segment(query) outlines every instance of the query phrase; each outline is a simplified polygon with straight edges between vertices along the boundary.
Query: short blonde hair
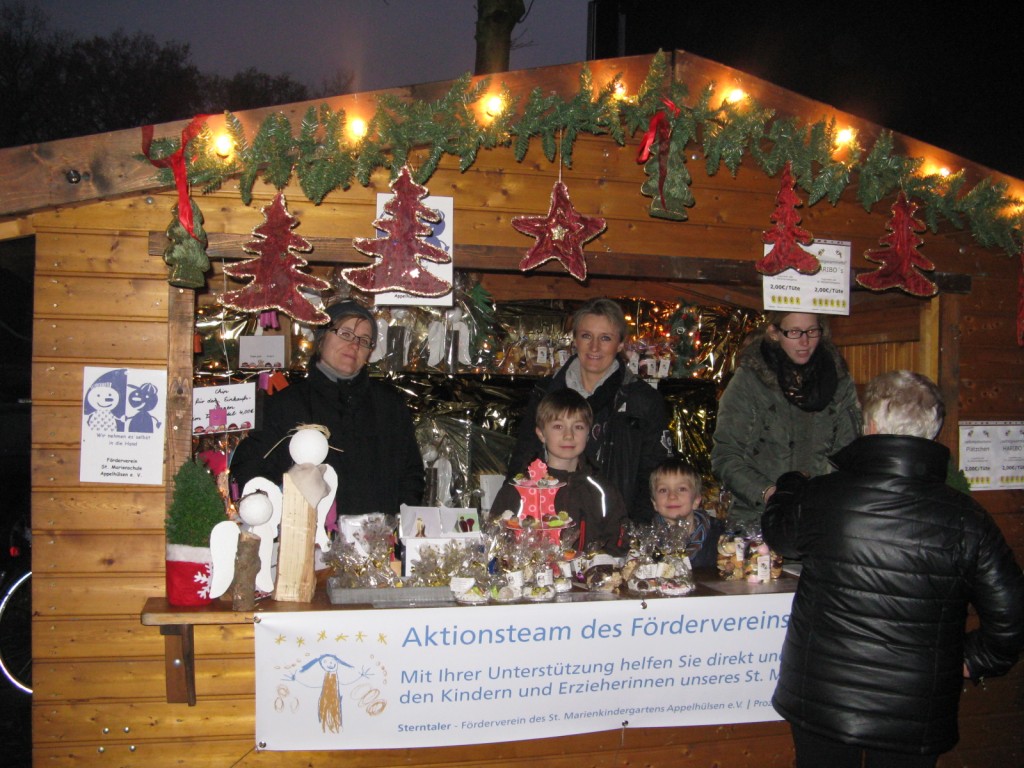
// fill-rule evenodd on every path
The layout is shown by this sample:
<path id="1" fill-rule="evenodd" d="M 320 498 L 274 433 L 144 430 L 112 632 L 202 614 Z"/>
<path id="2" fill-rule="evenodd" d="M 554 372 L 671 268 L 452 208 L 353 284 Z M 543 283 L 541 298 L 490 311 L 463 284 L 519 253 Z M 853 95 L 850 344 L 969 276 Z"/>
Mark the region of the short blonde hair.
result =
<path id="1" fill-rule="evenodd" d="M 607 298 L 596 298 L 588 301 L 575 312 L 572 318 L 572 327 L 574 336 L 577 326 L 582 318 L 590 315 L 602 317 L 609 321 L 617 330 L 621 341 L 626 341 L 628 330 L 624 313 L 618 302 Z"/>
<path id="2" fill-rule="evenodd" d="M 651 497 L 654 497 L 658 481 L 670 475 L 681 475 L 688 479 L 693 484 L 695 496 L 702 496 L 702 478 L 700 474 L 689 462 L 677 457 L 672 457 L 664 460 L 652 470 L 649 480 Z"/>

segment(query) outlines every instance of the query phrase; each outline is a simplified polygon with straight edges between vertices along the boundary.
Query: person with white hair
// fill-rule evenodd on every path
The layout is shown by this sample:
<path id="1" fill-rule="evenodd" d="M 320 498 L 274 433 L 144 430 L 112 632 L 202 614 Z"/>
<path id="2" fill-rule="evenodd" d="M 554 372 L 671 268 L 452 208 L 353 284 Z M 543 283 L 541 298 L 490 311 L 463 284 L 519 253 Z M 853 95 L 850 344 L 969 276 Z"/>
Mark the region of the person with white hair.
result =
<path id="1" fill-rule="evenodd" d="M 831 457 L 837 471 L 813 478 L 795 472 L 781 476 L 761 522 L 766 543 L 786 557 L 802 559 L 802 568 L 783 651 L 773 706 L 791 724 L 798 766 L 862 766 L 935 766 L 939 755 L 958 743 L 957 713 L 963 678 L 979 679 L 1007 673 L 1024 647 L 1024 576 L 996 523 L 979 504 L 946 484 L 949 449 L 934 441 L 941 428 L 945 408 L 938 387 L 926 377 L 906 370 L 879 375 L 866 386 L 863 435 Z M 977 629 L 965 631 L 968 605 L 973 605 L 979 620 Z"/>

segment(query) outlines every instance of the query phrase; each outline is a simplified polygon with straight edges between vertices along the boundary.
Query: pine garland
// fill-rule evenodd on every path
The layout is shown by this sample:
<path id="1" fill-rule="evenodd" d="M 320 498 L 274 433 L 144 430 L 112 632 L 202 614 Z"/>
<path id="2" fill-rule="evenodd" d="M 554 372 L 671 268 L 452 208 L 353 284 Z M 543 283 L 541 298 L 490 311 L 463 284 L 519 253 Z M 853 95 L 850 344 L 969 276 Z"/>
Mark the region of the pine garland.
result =
<path id="1" fill-rule="evenodd" d="M 406 101 L 391 94 L 382 94 L 365 138 L 350 141 L 345 131 L 345 114 L 325 105 L 307 110 L 296 137 L 287 116 L 279 113 L 266 117 L 249 144 L 238 118 L 226 112 L 227 128 L 236 146 L 226 161 L 212 151 L 213 135 L 205 128 L 190 143 L 186 156 L 190 183 L 208 192 L 217 189 L 230 177 L 238 176 L 243 203 L 250 204 L 257 176 L 278 189 L 288 185 L 294 171 L 307 198 L 318 205 L 335 189 L 346 189 L 355 181 L 367 187 L 375 169 L 389 169 L 393 178 L 415 150 L 426 150 L 426 157 L 414 172 L 415 182 L 425 184 L 445 155 L 458 156 L 463 172 L 473 165 L 480 150 L 511 145 L 516 161 L 523 161 L 534 138 L 540 141 L 546 159 L 571 165 L 573 145 L 580 134 L 608 135 L 620 145 L 645 127 L 666 98 L 680 109 L 673 118 L 664 187 L 657 193 L 658 152 L 644 166 L 643 194 L 652 196 L 650 215 L 686 220 L 686 208 L 694 204 L 687 156 L 699 148 L 709 177 L 725 166 L 734 177 L 747 157 L 768 176 L 775 176 L 788 162 L 811 207 L 823 199 L 836 206 L 844 189 L 856 181 L 858 200 L 867 211 L 901 189 L 918 203 L 923 220 L 934 233 L 943 219 L 959 229 L 967 226 L 981 246 L 1001 248 L 1014 257 L 1020 252 L 1024 213 L 1009 213 L 1021 203 L 1008 195 L 1008 185 L 987 178 L 968 190 L 962 172 L 949 177 L 919 175 L 924 160 L 895 154 L 893 133 L 883 130 L 869 151 L 854 143 L 841 162 L 832 156 L 836 128 L 834 119 L 807 124 L 794 117 L 776 117 L 773 109 L 748 99 L 741 104 L 711 105 L 714 83 L 704 85 L 693 106 L 686 106 L 687 87 L 671 79 L 666 56 L 659 52 L 634 100 L 615 99 L 618 77 L 595 94 L 589 67 L 583 64 L 577 94 L 567 99 L 535 88 L 522 106 L 503 88 L 504 109 L 495 119 L 479 123 L 472 108 L 489 90 L 489 78 L 473 85 L 468 74 L 456 81 L 449 92 L 436 102 Z M 174 139 L 153 142 L 153 157 L 165 157 L 178 148 Z M 174 183 L 169 169 L 158 170 L 161 183 Z"/>

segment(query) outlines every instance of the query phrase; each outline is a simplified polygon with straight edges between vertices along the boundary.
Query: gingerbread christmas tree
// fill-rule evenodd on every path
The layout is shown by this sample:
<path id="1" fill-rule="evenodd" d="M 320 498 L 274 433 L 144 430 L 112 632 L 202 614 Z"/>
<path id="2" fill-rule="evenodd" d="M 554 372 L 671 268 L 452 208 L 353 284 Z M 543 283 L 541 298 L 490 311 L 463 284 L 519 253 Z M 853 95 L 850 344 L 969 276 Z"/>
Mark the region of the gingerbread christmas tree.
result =
<path id="1" fill-rule="evenodd" d="M 419 202 L 428 194 L 428 189 L 414 182 L 407 165 L 390 186 L 395 196 L 384 205 L 384 215 L 372 222 L 376 228 L 388 233 L 386 237 L 374 238 L 353 238 L 353 247 L 365 254 L 375 258 L 374 263 L 364 267 L 349 268 L 342 271 L 343 278 L 352 285 L 368 292 L 400 291 L 420 297 L 435 297 L 445 295 L 453 289 L 450 283 L 430 273 L 423 265 L 423 261 L 441 264 L 450 263 L 451 257 L 445 250 L 426 241 L 433 232 L 433 225 L 441 221 L 440 213 Z"/>
<path id="2" fill-rule="evenodd" d="M 924 223 L 914 218 L 918 206 L 901 191 L 892 208 L 892 215 L 886 226 L 890 233 L 879 240 L 882 247 L 866 250 L 865 259 L 883 265 L 873 272 L 857 276 L 857 283 L 876 292 L 895 287 L 915 296 L 928 297 L 935 295 L 938 287 L 916 270 L 932 271 L 936 266 L 916 250 L 924 241 L 914 233 L 926 230 Z"/>
<path id="3" fill-rule="evenodd" d="M 253 240 L 242 247 L 245 251 L 258 257 L 223 268 L 225 273 L 236 278 L 249 277 L 253 280 L 240 290 L 225 292 L 221 298 L 223 305 L 244 311 L 260 311 L 276 309 L 285 313 L 302 323 L 320 325 L 329 322 L 329 316 L 318 309 L 301 293 L 300 289 L 325 290 L 331 286 L 325 281 L 300 270 L 308 264 L 298 253 L 312 251 L 311 245 L 291 230 L 299 223 L 287 210 L 283 194 L 278 193 L 271 204 L 261 209 L 266 222 L 253 230 Z"/>
<path id="4" fill-rule="evenodd" d="M 813 235 L 808 231 L 800 227 L 801 218 L 797 210 L 803 203 L 794 190 L 794 181 L 790 165 L 788 161 L 782 172 L 780 180 L 780 189 L 776 197 L 776 206 L 770 218 L 775 227 L 763 233 L 763 242 L 773 246 L 767 255 L 756 263 L 755 268 L 764 275 L 776 275 L 790 267 L 804 274 L 814 274 L 821 268 L 817 258 L 800 247 L 810 245 L 813 241 Z"/>

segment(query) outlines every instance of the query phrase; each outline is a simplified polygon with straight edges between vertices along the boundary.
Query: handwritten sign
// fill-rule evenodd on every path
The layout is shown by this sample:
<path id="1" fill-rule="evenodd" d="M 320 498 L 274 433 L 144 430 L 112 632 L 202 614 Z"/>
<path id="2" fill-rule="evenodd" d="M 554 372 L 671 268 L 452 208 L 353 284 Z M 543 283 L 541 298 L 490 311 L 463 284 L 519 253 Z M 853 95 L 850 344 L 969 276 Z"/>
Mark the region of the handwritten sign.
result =
<path id="1" fill-rule="evenodd" d="M 193 435 L 206 434 L 212 432 L 228 432 L 252 429 L 256 423 L 256 386 L 254 382 L 247 383 L 207 387 L 198 387 L 193 389 L 192 430 Z"/>

